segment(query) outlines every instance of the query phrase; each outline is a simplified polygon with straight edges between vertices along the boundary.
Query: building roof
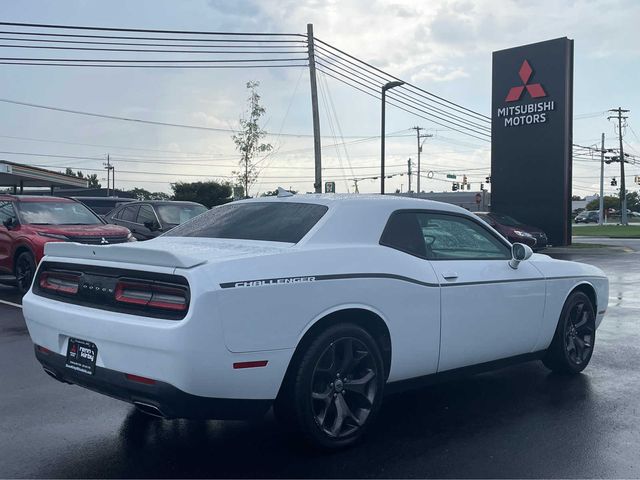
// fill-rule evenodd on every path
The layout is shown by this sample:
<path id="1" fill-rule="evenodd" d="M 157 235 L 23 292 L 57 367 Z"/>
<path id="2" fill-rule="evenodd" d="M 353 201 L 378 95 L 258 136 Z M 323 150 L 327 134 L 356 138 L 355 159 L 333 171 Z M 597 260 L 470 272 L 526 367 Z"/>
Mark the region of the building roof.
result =
<path id="1" fill-rule="evenodd" d="M 24 187 L 77 187 L 86 188 L 88 184 L 87 180 L 73 176 L 51 171 L 46 169 L 25 165 L 4 160 L 0 160 L 0 187 L 10 187 L 22 185 Z"/>

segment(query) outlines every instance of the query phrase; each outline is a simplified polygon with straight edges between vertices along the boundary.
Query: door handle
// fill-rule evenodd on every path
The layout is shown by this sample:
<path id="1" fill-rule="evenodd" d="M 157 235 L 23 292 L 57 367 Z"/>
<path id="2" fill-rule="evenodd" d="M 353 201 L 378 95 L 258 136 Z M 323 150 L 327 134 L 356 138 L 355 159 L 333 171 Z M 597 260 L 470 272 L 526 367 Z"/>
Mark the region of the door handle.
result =
<path id="1" fill-rule="evenodd" d="M 458 278 L 458 274 L 454 272 L 443 272 L 442 275 L 444 279 L 449 280 L 455 280 Z"/>

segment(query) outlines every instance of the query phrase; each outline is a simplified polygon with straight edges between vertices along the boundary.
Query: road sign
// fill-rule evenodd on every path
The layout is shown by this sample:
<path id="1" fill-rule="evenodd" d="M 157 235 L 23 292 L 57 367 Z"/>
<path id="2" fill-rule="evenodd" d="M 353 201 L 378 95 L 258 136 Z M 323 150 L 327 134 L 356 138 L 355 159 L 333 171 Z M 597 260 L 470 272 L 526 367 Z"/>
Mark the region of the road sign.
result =
<path id="1" fill-rule="evenodd" d="M 331 181 L 332 182 L 325 182 L 325 193 L 335 193 L 335 182 Z"/>
<path id="2" fill-rule="evenodd" d="M 456 175 L 454 174 L 448 174 L 447 173 L 446 178 L 451 179 L 456 179 Z"/>

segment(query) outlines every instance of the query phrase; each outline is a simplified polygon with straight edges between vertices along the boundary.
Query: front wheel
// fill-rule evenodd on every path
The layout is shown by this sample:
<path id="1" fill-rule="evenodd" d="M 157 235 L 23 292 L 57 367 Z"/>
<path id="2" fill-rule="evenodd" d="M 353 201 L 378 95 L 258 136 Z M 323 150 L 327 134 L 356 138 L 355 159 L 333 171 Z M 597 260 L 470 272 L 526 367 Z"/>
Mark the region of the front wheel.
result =
<path id="1" fill-rule="evenodd" d="M 36 267 L 35 261 L 32 254 L 29 252 L 23 252 L 17 257 L 15 266 L 16 284 L 21 295 L 26 294 L 30 287 L 35 273 Z"/>
<path id="2" fill-rule="evenodd" d="M 381 405 L 385 381 L 383 361 L 378 345 L 368 332 L 355 324 L 340 324 L 331 327 L 316 336 L 292 374 L 293 378 L 280 401 L 288 407 L 286 412 L 279 408 L 278 417 L 289 415 L 297 429 L 316 446 L 332 449 L 350 446 L 359 440 L 373 421 Z"/>
<path id="3" fill-rule="evenodd" d="M 595 313 L 593 304 L 587 295 L 582 292 L 574 292 L 569 296 L 563 308 L 553 340 L 543 360 L 544 365 L 553 371 L 560 373 L 573 374 L 579 373 L 586 368 L 592 356 L 595 340 Z"/>

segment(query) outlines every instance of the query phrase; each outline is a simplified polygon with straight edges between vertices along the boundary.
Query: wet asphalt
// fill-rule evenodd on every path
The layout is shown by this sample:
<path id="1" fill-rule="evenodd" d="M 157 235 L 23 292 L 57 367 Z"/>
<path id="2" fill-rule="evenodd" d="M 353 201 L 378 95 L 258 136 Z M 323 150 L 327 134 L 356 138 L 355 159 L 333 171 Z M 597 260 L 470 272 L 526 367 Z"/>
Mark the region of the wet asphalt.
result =
<path id="1" fill-rule="evenodd" d="M 386 398 L 379 420 L 362 445 L 343 452 L 327 454 L 310 449 L 278 426 L 270 414 L 261 421 L 237 422 L 158 420 L 138 413 L 129 405 L 75 386 L 60 384 L 47 376 L 36 361 L 20 309 L 0 303 L 0 477 L 128 477 L 352 477 L 540 478 L 640 477 L 640 240 L 623 241 L 625 250 L 573 253 L 557 257 L 595 264 L 606 272 L 611 281 L 609 309 L 597 336 L 593 359 L 583 374 L 568 378 L 549 373 L 538 361 Z M 13 289 L 0 286 L 0 299 L 20 302 Z"/>

